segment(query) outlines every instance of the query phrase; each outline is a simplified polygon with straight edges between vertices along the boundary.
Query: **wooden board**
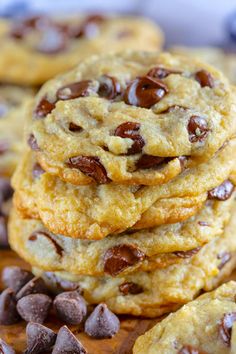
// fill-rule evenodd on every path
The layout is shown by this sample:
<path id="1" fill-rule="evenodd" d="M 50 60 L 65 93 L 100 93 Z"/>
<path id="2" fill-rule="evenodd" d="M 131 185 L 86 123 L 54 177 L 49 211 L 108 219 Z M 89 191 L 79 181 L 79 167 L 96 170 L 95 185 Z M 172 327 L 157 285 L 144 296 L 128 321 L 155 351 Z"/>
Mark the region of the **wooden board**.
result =
<path id="1" fill-rule="evenodd" d="M 86 348 L 89 354 L 131 354 L 133 345 L 137 337 L 145 332 L 157 323 L 161 319 L 148 319 L 134 318 L 126 316 L 120 317 L 121 323 L 121 328 L 117 335 L 114 338 L 106 340 L 95 340 L 90 338 L 77 327 L 79 326 L 70 326 L 70 328 L 73 332 L 80 340 Z M 13 346 L 17 353 L 22 353 L 26 348 L 26 342 L 25 331 L 26 323 L 23 321 L 15 325 L 9 326 L 0 326 L 0 337 L 8 343 Z M 5 266 L 10 265 L 16 265 L 29 269 L 30 267 L 13 252 L 8 250 L 2 251 L 0 249 L 0 273 Z M 56 331 L 64 324 L 51 315 L 48 321 L 44 324 L 48 327 Z M 236 272 L 234 272 L 230 279 L 236 279 Z M 0 284 L 0 285 L 2 289 L 2 284 Z"/>

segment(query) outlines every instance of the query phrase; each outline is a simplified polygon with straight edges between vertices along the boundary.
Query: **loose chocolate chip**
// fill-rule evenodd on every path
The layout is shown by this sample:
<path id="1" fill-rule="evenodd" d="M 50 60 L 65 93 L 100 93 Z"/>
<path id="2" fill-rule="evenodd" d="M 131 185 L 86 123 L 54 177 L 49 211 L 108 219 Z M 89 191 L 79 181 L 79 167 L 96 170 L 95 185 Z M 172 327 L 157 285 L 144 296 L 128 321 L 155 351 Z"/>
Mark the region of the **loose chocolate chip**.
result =
<path id="1" fill-rule="evenodd" d="M 17 323 L 20 319 L 20 318 L 17 312 L 15 294 L 13 290 L 9 288 L 7 288 L 1 293 L 0 298 L 0 324 L 3 325 L 11 325 Z"/>
<path id="2" fill-rule="evenodd" d="M 139 159 L 136 164 L 136 168 L 139 169 L 147 169 L 159 166 L 161 164 L 165 161 L 165 157 L 154 156 L 145 154 L 143 154 Z"/>
<path id="3" fill-rule="evenodd" d="M 52 302 L 51 298 L 48 296 L 44 294 L 30 294 L 20 299 L 17 303 L 17 310 L 20 315 L 24 320 L 28 322 L 43 323 L 46 319 L 48 315 Z"/>
<path id="4" fill-rule="evenodd" d="M 42 278 L 36 277 L 35 277 L 32 279 L 22 287 L 16 295 L 16 300 L 18 301 L 22 298 L 28 295 L 33 294 L 39 293 L 43 294 L 47 294 L 48 292 L 47 288 Z"/>
<path id="5" fill-rule="evenodd" d="M 4 178 L 0 178 L 0 204 L 1 206 L 2 202 L 9 200 L 12 196 L 13 194 L 13 190 L 8 179 Z"/>
<path id="6" fill-rule="evenodd" d="M 28 144 L 33 151 L 40 151 L 40 149 L 38 145 L 37 141 L 34 135 L 32 134 L 30 134 L 27 141 Z"/>
<path id="7" fill-rule="evenodd" d="M 104 167 L 101 163 L 98 157 L 90 156 L 74 156 L 76 157 L 72 157 L 66 162 L 69 167 L 78 169 L 83 173 L 88 176 L 94 179 L 97 183 L 102 184 L 104 184 L 110 182 L 110 180 L 107 175 L 107 173 Z"/>
<path id="8" fill-rule="evenodd" d="M 59 28 L 56 26 L 49 26 L 46 31 L 42 31 L 42 35 L 40 41 L 35 47 L 35 48 L 38 52 L 50 55 L 50 54 L 54 54 L 59 53 L 65 50 L 67 45 L 67 37 L 65 33 Z"/>
<path id="9" fill-rule="evenodd" d="M 147 76 L 152 77 L 158 79 L 163 79 L 170 75 L 171 74 L 181 74 L 181 71 L 174 70 L 168 69 L 161 67 L 154 67 L 148 72 Z"/>
<path id="10" fill-rule="evenodd" d="M 8 237 L 7 222 L 7 218 L 0 210 L 0 247 L 3 248 L 8 248 L 9 246 Z"/>
<path id="11" fill-rule="evenodd" d="M 140 128 L 140 124 L 139 123 L 131 122 L 125 122 L 120 125 L 115 129 L 114 136 L 118 136 L 122 138 L 128 138 L 132 140 L 133 140 L 133 142 L 132 146 L 128 149 L 127 153 L 128 155 L 135 154 L 141 152 L 144 145 L 145 145 L 145 141 L 144 140 L 138 132 Z"/>
<path id="12" fill-rule="evenodd" d="M 219 327 L 219 332 L 220 336 L 224 343 L 228 346 L 230 346 L 231 337 L 231 333 L 233 325 L 236 320 L 236 312 L 232 312 L 230 313 L 224 314 L 224 315 L 220 322 Z"/>
<path id="13" fill-rule="evenodd" d="M 85 301 L 78 291 L 72 291 L 70 292 L 65 292 L 60 294 L 56 296 L 53 303 L 55 311 L 58 317 L 64 322 L 68 324 L 72 324 L 76 325 L 81 323 L 84 319 L 87 313 L 87 306 Z"/>
<path id="14" fill-rule="evenodd" d="M 120 292 L 124 295 L 132 294 L 133 295 L 138 294 L 143 292 L 143 288 L 139 285 L 132 282 L 126 282 L 122 284 L 119 287 Z"/>
<path id="15" fill-rule="evenodd" d="M 46 97 L 45 95 L 41 100 L 36 107 L 34 111 L 34 118 L 39 119 L 46 117 L 48 114 L 52 112 L 52 111 L 55 107 L 55 103 L 50 102 Z"/>
<path id="16" fill-rule="evenodd" d="M 58 89 L 56 95 L 58 100 L 66 100 L 73 99 L 81 97 L 85 97 L 89 95 L 89 91 L 90 85 L 92 81 L 90 80 L 85 80 L 83 81 L 77 82 L 66 85 Z"/>
<path id="17" fill-rule="evenodd" d="M 110 311 L 107 306 L 107 305 L 102 303 L 102 304 L 97 305 L 93 312 L 91 314 L 88 318 L 85 323 L 85 333 L 90 336 L 94 338 L 100 339 L 111 338 L 119 331 L 120 326 L 120 322 L 117 316 Z"/>
<path id="18" fill-rule="evenodd" d="M 100 97 L 103 97 L 111 100 L 115 98 L 119 95 L 121 94 L 121 88 L 120 84 L 117 80 L 117 79 L 111 76 L 107 75 L 103 75 L 98 79 L 99 83 L 98 94 Z"/>
<path id="19" fill-rule="evenodd" d="M 220 264 L 218 265 L 218 269 L 221 270 L 225 265 L 227 263 L 231 260 L 231 254 L 228 252 L 221 252 L 223 253 L 219 253 L 217 256 L 217 259 L 221 260 Z"/>
<path id="20" fill-rule="evenodd" d="M 192 116 L 189 121 L 187 127 L 189 135 L 189 140 L 191 143 L 200 142 L 201 142 L 206 139 L 209 133 L 209 130 L 208 125 L 205 119 L 201 117 L 197 116 Z"/>
<path id="21" fill-rule="evenodd" d="M 45 173 L 45 172 L 40 165 L 41 164 L 35 163 L 33 167 L 32 172 L 33 178 L 37 179 L 38 178 L 44 173 Z"/>
<path id="22" fill-rule="evenodd" d="M 202 247 L 198 247 L 191 250 L 185 251 L 179 251 L 173 252 L 177 257 L 182 258 L 189 258 L 198 253 L 201 248 Z"/>
<path id="23" fill-rule="evenodd" d="M 187 345 L 183 346 L 179 351 L 178 354 L 208 354 L 200 350 L 189 345 Z"/>
<path id="24" fill-rule="evenodd" d="M 48 239 L 55 249 L 56 253 L 61 257 L 63 253 L 63 248 L 52 238 L 50 234 L 44 231 L 39 230 L 34 232 L 29 236 L 28 240 L 32 242 L 38 241 L 36 240 L 41 237 L 46 237 L 44 238 Z"/>
<path id="25" fill-rule="evenodd" d="M 56 340 L 56 334 L 50 329 L 38 323 L 35 323 L 31 322 L 33 323 L 28 323 L 26 328 L 27 344 L 27 348 L 24 353 L 25 354 L 37 354 L 44 353 L 51 350 Z"/>
<path id="26" fill-rule="evenodd" d="M 145 255 L 143 252 L 133 245 L 124 244 L 120 244 L 109 249 L 105 252 L 104 259 L 104 271 L 112 276 L 116 276 L 117 275 L 121 272 L 128 267 L 132 266 L 141 261 L 145 259 Z"/>
<path id="27" fill-rule="evenodd" d="M 5 342 L 1 339 L 0 340 L 0 353 L 3 354 L 15 354 L 15 350 Z"/>
<path id="28" fill-rule="evenodd" d="M 34 275 L 29 271 L 21 268 L 17 266 L 10 266 L 4 268 L 2 274 L 2 281 L 5 286 L 14 290 L 15 294 L 16 293 L 27 283 L 32 279 L 33 279 Z"/>
<path id="29" fill-rule="evenodd" d="M 208 192 L 208 199 L 224 201 L 230 198 L 235 188 L 235 187 L 231 181 L 227 180 L 226 179 L 223 183 Z"/>
<path id="30" fill-rule="evenodd" d="M 166 85 L 161 81 L 157 79 L 145 76 L 145 77 L 138 78 L 131 82 L 127 88 L 124 95 L 124 99 L 127 104 L 145 108 L 149 108 L 158 102 L 168 93 L 168 89 Z"/>
<path id="31" fill-rule="evenodd" d="M 69 124 L 69 130 L 73 132 L 81 132 L 83 130 L 82 127 L 79 126 L 72 122 Z"/>
<path id="32" fill-rule="evenodd" d="M 87 354 L 86 350 L 82 344 L 73 334 L 67 327 L 68 326 L 64 326 L 62 327 L 61 327 L 58 333 L 56 341 L 52 354 Z"/>
<path id="33" fill-rule="evenodd" d="M 51 285 L 52 283 L 54 290 L 58 293 L 60 293 L 64 291 L 72 291 L 77 290 L 78 293 L 82 295 L 82 291 L 77 283 L 67 280 L 60 278 L 53 273 L 51 272 L 45 272 L 44 275 L 50 282 Z"/>
<path id="34" fill-rule="evenodd" d="M 205 70 L 201 70 L 195 73 L 195 79 L 200 83 L 201 87 L 207 87 L 205 86 L 212 88 L 214 87 L 214 80 L 211 74 Z"/>

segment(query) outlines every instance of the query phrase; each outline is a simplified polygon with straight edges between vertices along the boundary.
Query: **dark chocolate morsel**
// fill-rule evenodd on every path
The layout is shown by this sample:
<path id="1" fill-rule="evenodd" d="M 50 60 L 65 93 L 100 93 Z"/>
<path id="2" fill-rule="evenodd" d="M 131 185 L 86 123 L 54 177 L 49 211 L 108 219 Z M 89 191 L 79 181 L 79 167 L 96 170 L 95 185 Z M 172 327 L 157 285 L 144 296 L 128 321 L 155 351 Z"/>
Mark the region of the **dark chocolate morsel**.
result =
<path id="1" fill-rule="evenodd" d="M 195 73 L 195 79 L 200 83 L 201 87 L 207 87 L 205 86 L 212 88 L 214 87 L 214 80 L 211 74 L 205 70 L 201 70 Z"/>
<path id="2" fill-rule="evenodd" d="M 42 294 L 47 294 L 48 292 L 48 290 L 42 278 L 38 277 L 35 277 L 32 279 L 23 286 L 16 295 L 16 300 L 18 301 L 22 298 L 28 295 L 33 294 L 41 293 Z"/>
<path id="3" fill-rule="evenodd" d="M 55 345 L 53 349 L 52 354 L 87 354 L 86 350 L 82 344 L 73 334 L 68 328 L 67 326 L 62 326 L 64 327 L 61 327 L 58 333 Z"/>
<path id="4" fill-rule="evenodd" d="M 9 288 L 7 288 L 1 293 L 0 298 L 0 324 L 3 325 L 11 325 L 17 323 L 20 319 L 16 307 L 16 303 L 15 294 L 13 290 Z"/>
<path id="5" fill-rule="evenodd" d="M 236 320 L 236 312 L 232 312 L 230 313 L 226 313 L 221 320 L 219 326 L 219 334 L 224 343 L 229 347 L 230 346 L 231 338 L 231 333 L 233 325 Z"/>
<path id="6" fill-rule="evenodd" d="M 57 336 L 55 332 L 54 332 L 50 329 L 38 323 L 37 323 L 32 322 L 27 324 L 26 330 L 27 342 L 27 348 L 24 353 L 25 354 L 43 354 L 48 351 L 50 351 L 54 344 Z"/>
<path id="7" fill-rule="evenodd" d="M 76 82 L 69 84 L 65 85 L 57 90 L 56 97 L 57 95 L 57 99 L 62 100 L 66 100 L 73 99 L 81 97 L 85 97 L 89 95 L 89 91 L 90 85 L 92 81 L 90 80 L 83 80 L 85 81 Z"/>
<path id="8" fill-rule="evenodd" d="M 3 354 L 15 354 L 15 350 L 4 341 L 1 338 L 0 341 L 0 353 Z"/>
<path id="9" fill-rule="evenodd" d="M 223 183 L 213 189 L 208 192 L 208 199 L 224 201 L 230 198 L 235 188 L 234 184 L 229 180 L 225 180 Z"/>
<path id="10" fill-rule="evenodd" d="M 3 269 L 2 276 L 2 281 L 5 286 L 10 288 L 14 290 L 15 294 L 16 293 L 27 283 L 32 279 L 34 278 L 34 275 L 29 271 L 21 268 L 17 266 L 8 266 Z"/>
<path id="11" fill-rule="evenodd" d="M 143 292 L 143 287 L 135 283 L 131 282 L 124 282 L 126 283 L 122 283 L 119 287 L 120 292 L 124 295 L 132 294 L 133 295 L 139 294 Z"/>
<path id="12" fill-rule="evenodd" d="M 27 322 L 43 323 L 46 319 L 49 313 L 49 312 L 52 302 L 51 298 L 47 295 L 38 293 L 39 294 L 31 294 L 24 297 L 20 299 L 17 303 L 17 310 L 20 316 Z"/>

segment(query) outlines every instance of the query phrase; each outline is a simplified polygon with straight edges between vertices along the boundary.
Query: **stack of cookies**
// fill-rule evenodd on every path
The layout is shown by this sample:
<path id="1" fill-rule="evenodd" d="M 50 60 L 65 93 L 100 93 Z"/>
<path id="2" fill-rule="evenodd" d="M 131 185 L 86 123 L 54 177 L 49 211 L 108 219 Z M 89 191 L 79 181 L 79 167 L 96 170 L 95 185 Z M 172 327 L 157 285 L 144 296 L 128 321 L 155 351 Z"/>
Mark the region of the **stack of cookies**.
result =
<path id="1" fill-rule="evenodd" d="M 236 207 L 234 199 L 236 140 L 234 136 L 236 125 L 234 98 L 234 90 L 222 73 L 207 65 L 189 58 L 165 53 L 127 51 L 122 54 L 95 56 L 84 61 L 73 70 L 48 82 L 41 88 L 27 114 L 26 139 L 30 148 L 25 153 L 14 174 L 13 185 L 15 189 L 14 204 L 10 222 L 10 242 L 13 249 L 32 265 L 34 273 L 43 277 L 47 284 L 57 292 L 80 287 L 88 303 L 94 304 L 105 302 L 115 313 L 148 316 L 153 317 L 173 310 L 192 299 L 202 291 L 214 288 L 225 276 L 229 275 L 236 264 L 236 239 L 231 221 Z"/>

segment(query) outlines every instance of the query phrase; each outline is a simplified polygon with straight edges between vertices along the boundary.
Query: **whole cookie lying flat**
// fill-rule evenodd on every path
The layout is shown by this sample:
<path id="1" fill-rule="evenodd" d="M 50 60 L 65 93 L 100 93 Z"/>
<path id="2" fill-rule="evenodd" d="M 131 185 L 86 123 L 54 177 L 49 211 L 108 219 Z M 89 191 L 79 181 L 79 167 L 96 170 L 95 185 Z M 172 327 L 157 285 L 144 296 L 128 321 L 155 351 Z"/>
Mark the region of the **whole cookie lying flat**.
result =
<path id="1" fill-rule="evenodd" d="M 118 185 L 112 183 L 103 185 L 75 186 L 64 182 L 55 176 L 43 171 L 38 164 L 35 164 L 35 160 L 31 153 L 26 153 L 18 166 L 13 178 L 13 186 L 15 190 L 14 201 L 16 207 L 24 217 L 40 219 L 51 232 L 82 239 L 101 239 L 112 233 L 120 233 L 130 228 L 137 229 L 148 228 L 167 223 L 174 223 L 182 221 L 195 214 L 201 207 L 208 196 L 208 192 L 217 186 L 217 192 L 222 191 L 219 195 L 219 199 L 227 199 L 233 190 L 235 182 L 235 168 L 236 140 L 234 139 L 224 146 L 209 162 L 198 164 L 196 168 L 189 169 L 168 183 L 160 186 L 149 186 L 145 187 Z"/>
<path id="2" fill-rule="evenodd" d="M 107 55 L 91 58 L 78 65 L 76 69 L 45 84 L 36 97 L 33 112 L 29 111 L 30 117 L 28 143 L 37 154 L 37 158 L 45 170 L 57 175 L 62 179 L 77 185 L 95 183 L 103 184 L 112 181 L 121 184 L 133 184 L 152 185 L 163 184 L 182 172 L 181 166 L 186 162 L 183 156 L 188 157 L 186 166 L 203 161 L 207 161 L 235 132 L 235 117 L 234 92 L 227 80 L 222 74 L 206 64 L 187 58 L 175 56 L 167 53 L 154 53 L 129 51 L 118 55 Z"/>
<path id="3" fill-rule="evenodd" d="M 0 24 L 0 43 L 1 47 L 0 68 L 0 80 L 6 82 L 31 85 L 39 85 L 58 74 L 71 68 L 86 58 L 94 54 L 124 50 L 128 48 L 148 50 L 156 50 L 162 46 L 163 36 L 159 28 L 153 23 L 147 20 L 136 17 L 105 17 L 97 15 L 90 16 L 75 16 L 72 18 L 51 18 L 44 16 L 37 16 L 14 21 L 1 19 Z"/>
<path id="4" fill-rule="evenodd" d="M 208 243 L 195 254 L 179 263 L 171 265 L 163 269 L 159 269 L 149 272 L 138 272 L 128 275 L 113 277 L 109 276 L 99 277 L 73 275 L 72 273 L 60 272 L 53 273 L 34 268 L 35 274 L 41 274 L 47 282 L 57 289 L 58 286 L 63 286 L 63 281 L 70 281 L 72 285 L 79 285 L 84 294 L 86 301 L 93 304 L 105 302 L 111 310 L 117 313 L 130 314 L 138 316 L 143 315 L 143 316 L 154 317 L 173 310 L 190 301 L 198 295 L 201 290 L 210 290 L 217 286 L 225 277 L 231 273 L 236 264 L 236 241 L 235 232 L 236 226 L 235 209 L 231 221 L 225 229 L 224 234 Z"/>
<path id="5" fill-rule="evenodd" d="M 133 354 L 152 354 L 156 353 L 165 354 L 188 354 L 192 353 L 219 354 L 232 354 L 236 352 L 236 305 L 235 301 L 236 291 L 236 282 L 231 281 L 221 286 L 216 290 L 201 296 L 183 307 L 175 313 L 171 314 L 142 336 L 137 339 L 133 349 Z"/>

